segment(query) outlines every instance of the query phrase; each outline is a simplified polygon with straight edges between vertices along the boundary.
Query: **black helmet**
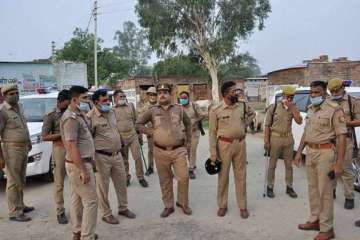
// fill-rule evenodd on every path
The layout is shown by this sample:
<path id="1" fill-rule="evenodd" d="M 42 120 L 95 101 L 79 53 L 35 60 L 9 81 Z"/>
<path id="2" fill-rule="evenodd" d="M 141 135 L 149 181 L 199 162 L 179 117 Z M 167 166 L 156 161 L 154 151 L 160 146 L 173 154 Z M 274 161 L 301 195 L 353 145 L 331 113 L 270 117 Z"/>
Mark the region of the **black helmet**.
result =
<path id="1" fill-rule="evenodd" d="M 210 158 L 205 162 L 205 168 L 208 174 L 213 175 L 219 173 L 221 169 L 221 162 L 218 160 L 215 161 L 215 165 L 212 164 Z"/>

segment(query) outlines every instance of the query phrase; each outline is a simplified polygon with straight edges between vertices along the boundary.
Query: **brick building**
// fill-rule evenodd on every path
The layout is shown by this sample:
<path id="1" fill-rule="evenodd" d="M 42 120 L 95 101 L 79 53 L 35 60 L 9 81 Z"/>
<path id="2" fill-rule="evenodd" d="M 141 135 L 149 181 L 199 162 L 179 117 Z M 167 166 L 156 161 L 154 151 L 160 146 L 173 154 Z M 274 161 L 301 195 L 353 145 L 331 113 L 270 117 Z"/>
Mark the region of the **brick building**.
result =
<path id="1" fill-rule="evenodd" d="M 327 55 L 323 55 L 318 58 L 310 60 L 304 60 L 302 65 L 276 70 L 268 73 L 267 77 L 268 77 L 269 84 L 275 85 L 290 84 L 298 84 L 302 86 L 308 86 L 312 81 L 319 80 L 327 81 L 335 77 L 347 80 L 353 80 L 353 86 L 360 86 L 360 61 L 355 61 L 349 60 L 345 57 L 341 57 L 330 61 L 329 60 Z"/>

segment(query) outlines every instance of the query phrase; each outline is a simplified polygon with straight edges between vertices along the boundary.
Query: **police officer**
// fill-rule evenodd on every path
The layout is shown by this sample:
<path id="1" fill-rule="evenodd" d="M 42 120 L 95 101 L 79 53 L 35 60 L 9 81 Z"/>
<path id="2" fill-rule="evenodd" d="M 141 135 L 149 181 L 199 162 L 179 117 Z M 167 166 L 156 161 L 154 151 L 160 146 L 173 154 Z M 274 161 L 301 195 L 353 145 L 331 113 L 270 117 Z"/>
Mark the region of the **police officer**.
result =
<path id="1" fill-rule="evenodd" d="M 243 90 L 240 85 L 237 85 L 236 88 L 236 92 L 238 99 L 239 104 L 242 104 L 245 110 L 245 131 L 247 131 L 247 127 L 250 126 L 253 133 L 255 129 L 254 123 L 253 121 L 256 115 L 256 114 L 252 107 L 248 104 L 248 100 Z"/>
<path id="2" fill-rule="evenodd" d="M 26 182 L 26 170 L 28 153 L 32 148 L 29 134 L 23 110 L 19 104 L 19 91 L 17 85 L 6 85 L 2 87 L 1 91 L 5 98 L 5 101 L 0 106 L 0 135 L 1 139 L 0 150 L 0 162 L 5 163 L 5 171 L 7 179 L 6 188 L 6 192 L 10 221 L 26 222 L 32 219 L 24 214 L 34 210 L 34 207 L 25 206 L 23 197 L 24 197 L 23 189 L 24 189 Z"/>
<path id="3" fill-rule="evenodd" d="M 113 181 L 118 202 L 118 214 L 131 218 L 135 218 L 135 214 L 130 211 L 127 207 L 127 198 L 126 175 L 124 164 L 121 154 L 121 145 L 120 134 L 117 128 L 115 115 L 110 106 L 109 97 L 106 90 L 101 89 L 94 92 L 92 99 L 95 106 L 87 115 L 89 120 L 90 128 L 93 135 L 95 147 L 95 159 L 97 172 L 96 174 L 96 182 L 100 208 L 103 216 L 102 220 L 110 224 L 118 224 L 119 222 L 112 214 L 108 197 L 110 178 Z"/>
<path id="4" fill-rule="evenodd" d="M 42 133 L 42 137 L 43 141 L 53 141 L 52 158 L 54 166 L 54 197 L 56 209 L 57 220 L 59 224 L 67 224 L 68 220 L 65 214 L 64 201 L 63 191 L 64 189 L 64 182 L 66 170 L 65 169 L 65 155 L 66 153 L 64 145 L 61 139 L 60 128 L 60 121 L 63 114 L 66 110 L 69 104 L 69 90 L 63 90 L 59 92 L 57 99 L 57 106 L 51 111 L 44 116 L 43 122 Z"/>
<path id="5" fill-rule="evenodd" d="M 191 120 L 191 124 L 192 132 L 190 149 L 188 149 L 189 167 L 189 175 L 190 179 L 195 179 L 196 177 L 195 173 L 197 157 L 197 149 L 199 142 L 200 135 L 199 122 L 205 117 L 203 113 L 202 115 L 198 105 L 192 102 L 190 102 L 190 98 L 189 93 L 190 92 L 184 91 L 179 94 L 179 101 L 183 108 L 183 109 Z"/>
<path id="6" fill-rule="evenodd" d="M 148 187 L 148 184 L 144 177 L 140 148 L 139 136 L 135 128 L 135 124 L 137 117 L 134 105 L 132 103 L 128 103 L 126 97 L 125 93 L 121 90 L 115 90 L 114 94 L 115 106 L 114 110 L 117 121 L 117 125 L 120 132 L 121 139 L 123 144 L 122 153 L 124 161 L 127 174 L 127 185 L 129 185 L 131 176 L 129 172 L 129 149 L 130 149 L 132 156 L 135 161 L 136 174 L 140 184 L 143 188 Z"/>
<path id="7" fill-rule="evenodd" d="M 354 137 L 352 132 L 354 128 L 360 126 L 360 100 L 351 96 L 346 93 L 345 88 L 341 79 L 336 78 L 330 80 L 328 84 L 328 88 L 331 94 L 331 99 L 340 105 L 344 112 L 346 121 L 346 125 L 348 129 L 346 144 L 345 158 L 344 160 L 343 169 L 344 171 L 341 177 L 343 181 L 345 198 L 344 209 L 354 209 L 354 173 L 352 168 L 352 164 L 354 144 Z"/>
<path id="8" fill-rule="evenodd" d="M 186 157 L 187 151 L 186 145 L 191 144 L 184 139 L 191 139 L 191 122 L 185 111 L 179 105 L 171 104 L 171 89 L 169 85 L 165 84 L 157 85 L 158 101 L 158 105 L 152 107 L 147 111 L 138 119 L 137 123 L 141 132 L 147 134 L 152 134 L 154 141 L 154 155 L 159 178 L 163 201 L 165 208 L 160 216 L 164 218 L 167 217 L 174 212 L 173 176 L 177 179 L 178 184 L 177 199 L 176 206 L 180 207 L 185 215 L 191 215 L 193 210 L 189 207 L 188 192 L 189 178 L 188 173 L 188 169 Z M 145 128 L 145 125 L 151 121 L 153 125 L 153 130 Z M 186 137 L 184 135 L 183 127 L 185 125 Z"/>
<path id="9" fill-rule="evenodd" d="M 81 86 L 74 86 L 70 88 L 70 105 L 61 118 L 60 127 L 61 136 L 66 149 L 66 170 L 69 177 L 71 202 L 70 215 L 74 234 L 73 239 L 92 240 L 96 238 L 95 233 L 98 206 L 95 182 L 95 177 L 92 163 L 95 151 L 94 146 L 94 142 L 86 118 L 82 112 L 87 110 L 89 101 L 87 89 Z"/>
<path id="10" fill-rule="evenodd" d="M 149 87 L 146 93 L 147 97 L 147 101 L 140 111 L 139 115 L 143 114 L 145 112 L 152 106 L 156 105 L 157 103 L 157 93 L 155 87 Z M 145 174 L 145 175 L 149 176 L 150 175 L 154 172 L 154 168 L 153 151 L 153 139 L 151 135 L 146 135 L 148 144 L 148 168 Z M 150 130 L 151 128 L 152 130 L 152 126 L 151 122 L 149 122 L 146 127 Z"/>
<path id="11" fill-rule="evenodd" d="M 333 226 L 334 212 L 332 191 L 335 177 L 341 176 L 342 172 L 342 168 L 345 152 L 347 128 L 344 114 L 338 103 L 326 98 L 326 83 L 322 81 L 313 81 L 310 86 L 310 98 L 311 104 L 308 109 L 305 129 L 296 155 L 294 160 L 296 165 L 299 166 L 302 156 L 303 149 L 307 146 L 306 153 L 306 166 L 308 185 L 310 208 L 310 217 L 308 222 L 299 225 L 298 228 L 302 230 L 320 230 L 319 234 L 314 238 L 317 240 L 324 240 L 331 239 L 335 237 Z M 338 140 L 338 144 L 335 148 L 336 138 Z"/>
<path id="12" fill-rule="evenodd" d="M 240 210 L 240 216 L 245 219 L 248 218 L 249 214 L 247 208 L 246 183 L 246 154 L 245 131 L 245 120 L 247 117 L 246 109 L 245 105 L 238 103 L 238 97 L 236 93 L 236 84 L 231 81 L 224 83 L 221 88 L 221 92 L 224 100 L 211 108 L 209 116 L 209 134 L 210 156 L 211 161 L 214 162 L 219 158 L 222 166 L 218 178 L 218 193 L 217 191 L 218 210 L 217 215 L 221 217 L 225 216 L 227 210 L 229 175 L 231 164 L 233 165 L 237 203 Z"/>
<path id="13" fill-rule="evenodd" d="M 293 169 L 292 165 L 293 161 L 293 147 L 294 141 L 292 133 L 292 120 L 294 119 L 297 124 L 302 124 L 302 118 L 296 106 L 293 102 L 293 100 L 296 90 L 297 89 L 291 86 L 285 86 L 282 90 L 282 101 L 270 105 L 267 111 L 265 121 L 264 147 L 268 151 L 270 151 L 270 162 L 268 170 L 267 189 L 267 197 L 272 198 L 276 197 L 273 191 L 275 176 L 275 170 L 278 158 L 282 156 L 284 160 L 286 175 L 285 173 L 286 189 L 286 193 L 292 198 L 297 198 L 297 195 L 293 189 Z"/>

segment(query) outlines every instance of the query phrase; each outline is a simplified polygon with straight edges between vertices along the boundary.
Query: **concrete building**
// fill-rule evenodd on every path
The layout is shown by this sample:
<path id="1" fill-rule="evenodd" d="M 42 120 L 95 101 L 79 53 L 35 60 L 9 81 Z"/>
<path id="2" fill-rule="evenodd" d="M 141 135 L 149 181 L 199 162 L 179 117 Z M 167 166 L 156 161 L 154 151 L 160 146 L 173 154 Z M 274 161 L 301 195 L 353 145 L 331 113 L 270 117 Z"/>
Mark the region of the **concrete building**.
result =
<path id="1" fill-rule="evenodd" d="M 37 88 L 48 87 L 61 89 L 66 88 L 70 85 L 83 85 L 87 88 L 87 71 L 86 64 L 81 63 L 67 62 L 61 61 L 53 64 L 49 61 L 33 61 L 31 62 L 0 62 L 0 86 L 7 84 L 18 84 L 20 90 L 22 94 L 30 94 L 35 92 Z"/>
<path id="2" fill-rule="evenodd" d="M 340 78 L 346 80 L 353 80 L 353 86 L 360 86 L 360 61 L 356 61 L 350 60 L 345 57 L 341 57 L 330 61 L 327 55 L 323 55 L 317 58 L 310 60 L 305 60 L 302 65 L 295 66 L 276 70 L 268 73 L 267 75 L 269 84 L 273 85 L 294 84 L 298 84 L 301 86 L 308 86 L 312 81 L 319 80 L 327 81 L 334 77 Z"/>

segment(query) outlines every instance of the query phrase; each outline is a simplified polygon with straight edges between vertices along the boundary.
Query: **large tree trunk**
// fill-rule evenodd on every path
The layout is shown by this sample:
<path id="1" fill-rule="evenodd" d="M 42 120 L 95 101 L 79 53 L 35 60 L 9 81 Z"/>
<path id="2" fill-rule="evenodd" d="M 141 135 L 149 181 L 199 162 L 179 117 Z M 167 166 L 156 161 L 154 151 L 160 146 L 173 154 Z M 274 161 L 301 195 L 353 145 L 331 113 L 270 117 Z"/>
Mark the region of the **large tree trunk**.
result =
<path id="1" fill-rule="evenodd" d="M 217 68 L 218 66 L 215 59 L 211 57 L 209 53 L 203 53 L 202 56 L 204 60 L 205 65 L 209 72 L 211 79 L 212 93 L 212 97 L 214 102 L 217 103 L 219 102 L 219 89 L 218 74 L 218 70 Z"/>

